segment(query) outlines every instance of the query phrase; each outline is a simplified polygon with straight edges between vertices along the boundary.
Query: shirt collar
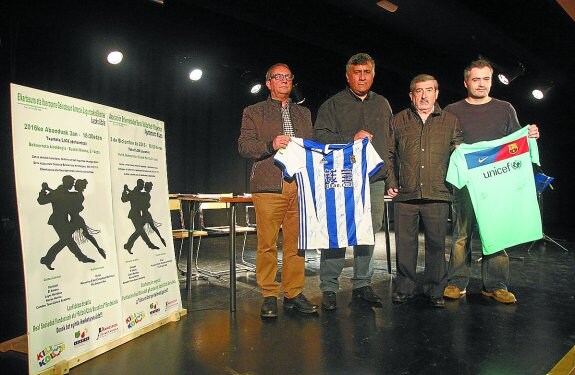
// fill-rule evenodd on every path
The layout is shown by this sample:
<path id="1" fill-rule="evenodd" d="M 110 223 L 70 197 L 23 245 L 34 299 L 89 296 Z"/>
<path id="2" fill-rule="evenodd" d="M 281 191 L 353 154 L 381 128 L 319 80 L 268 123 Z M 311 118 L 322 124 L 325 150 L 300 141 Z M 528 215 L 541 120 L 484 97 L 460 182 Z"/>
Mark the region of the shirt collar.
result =
<path id="1" fill-rule="evenodd" d="M 375 94 L 374 92 L 370 91 L 368 91 L 367 95 L 363 100 L 356 95 L 351 89 L 348 85 L 347 90 L 348 94 L 352 97 L 359 101 L 363 101 L 372 99 Z"/>

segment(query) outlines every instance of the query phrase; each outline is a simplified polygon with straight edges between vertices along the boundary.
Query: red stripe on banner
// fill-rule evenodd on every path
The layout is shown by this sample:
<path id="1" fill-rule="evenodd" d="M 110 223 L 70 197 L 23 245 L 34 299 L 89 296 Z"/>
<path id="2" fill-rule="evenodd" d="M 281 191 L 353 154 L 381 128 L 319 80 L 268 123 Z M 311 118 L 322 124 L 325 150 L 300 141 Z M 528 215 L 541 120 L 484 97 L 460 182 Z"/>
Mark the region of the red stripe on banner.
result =
<path id="1" fill-rule="evenodd" d="M 500 146 L 501 148 L 495 158 L 495 162 L 507 159 L 529 152 L 529 147 L 527 137 L 524 137 Z"/>

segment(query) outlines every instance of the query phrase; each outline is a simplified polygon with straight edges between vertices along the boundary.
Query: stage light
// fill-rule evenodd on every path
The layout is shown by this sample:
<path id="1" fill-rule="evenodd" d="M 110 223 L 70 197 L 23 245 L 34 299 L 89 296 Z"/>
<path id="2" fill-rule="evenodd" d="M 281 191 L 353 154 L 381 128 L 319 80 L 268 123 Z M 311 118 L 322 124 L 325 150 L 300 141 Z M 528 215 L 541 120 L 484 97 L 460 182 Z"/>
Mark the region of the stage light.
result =
<path id="1" fill-rule="evenodd" d="M 189 74 L 189 79 L 193 81 L 197 81 L 201 79 L 203 74 L 203 72 L 201 69 L 197 68 L 194 68 Z"/>
<path id="2" fill-rule="evenodd" d="M 291 95 L 293 101 L 298 104 L 302 104 L 305 100 L 306 99 L 299 84 L 300 83 L 297 83 L 293 85 Z"/>
<path id="3" fill-rule="evenodd" d="M 478 54 L 478 59 L 487 60 L 490 64 L 495 72 L 499 82 L 504 85 L 508 85 L 514 81 L 517 78 L 524 74 L 525 74 L 525 66 L 521 62 L 515 61 L 512 62 L 508 60 L 502 64 L 501 61 L 497 62 L 489 58 L 482 54 Z M 498 59 L 501 60 L 501 57 Z"/>
<path id="4" fill-rule="evenodd" d="M 544 99 L 545 97 L 549 92 L 553 86 L 553 82 L 548 82 L 539 85 L 532 91 L 532 95 L 535 99 L 540 100 Z"/>
<path id="5" fill-rule="evenodd" d="M 532 94 L 535 99 L 540 100 L 544 98 L 544 93 L 540 89 L 536 89 L 532 91 Z"/>
<path id="6" fill-rule="evenodd" d="M 519 61 L 518 65 L 510 69 L 506 69 L 504 68 L 498 67 L 499 73 L 497 76 L 500 82 L 505 85 L 509 85 L 511 83 L 517 78 L 525 73 L 525 68 L 523 64 Z"/>
<path id="7" fill-rule="evenodd" d="M 111 64 L 116 65 L 120 63 L 123 59 L 123 55 L 120 51 L 116 50 L 113 50 L 115 51 L 110 52 L 107 57 L 107 61 Z"/>
<path id="8" fill-rule="evenodd" d="M 257 95 L 261 92 L 263 87 L 262 80 L 257 77 L 259 76 L 248 70 L 244 70 L 240 76 L 240 82 L 242 89 L 249 90 L 250 95 Z"/>
<path id="9" fill-rule="evenodd" d="M 263 86 L 259 83 L 254 83 L 256 84 L 253 84 L 250 90 L 250 93 L 255 95 L 259 93 L 261 91 L 262 87 Z"/>

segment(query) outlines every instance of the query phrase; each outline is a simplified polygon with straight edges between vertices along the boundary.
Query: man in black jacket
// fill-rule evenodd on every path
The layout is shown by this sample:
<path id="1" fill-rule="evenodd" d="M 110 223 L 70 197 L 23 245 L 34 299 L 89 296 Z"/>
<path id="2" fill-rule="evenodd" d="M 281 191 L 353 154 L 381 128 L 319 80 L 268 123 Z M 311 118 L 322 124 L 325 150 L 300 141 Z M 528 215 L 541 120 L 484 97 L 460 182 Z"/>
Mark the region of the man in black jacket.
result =
<path id="1" fill-rule="evenodd" d="M 396 245 L 397 275 L 394 281 L 392 299 L 393 303 L 405 303 L 413 297 L 416 289 L 416 273 L 418 250 L 419 218 L 423 220 L 425 235 L 425 267 L 423 285 L 423 291 L 433 307 L 444 307 L 443 291 L 446 285 L 445 240 L 451 195 L 445 180 L 450 156 L 455 147 L 461 143 L 462 135 L 457 118 L 451 114 L 442 110 L 436 102 L 439 93 L 437 80 L 432 75 L 422 74 L 415 77 L 410 84 L 410 96 L 412 105 L 393 117 L 391 124 L 389 147 L 390 153 L 390 160 L 394 166 L 394 173 L 390 173 L 386 182 L 388 188 L 387 192 L 394 200 L 394 218 Z"/>

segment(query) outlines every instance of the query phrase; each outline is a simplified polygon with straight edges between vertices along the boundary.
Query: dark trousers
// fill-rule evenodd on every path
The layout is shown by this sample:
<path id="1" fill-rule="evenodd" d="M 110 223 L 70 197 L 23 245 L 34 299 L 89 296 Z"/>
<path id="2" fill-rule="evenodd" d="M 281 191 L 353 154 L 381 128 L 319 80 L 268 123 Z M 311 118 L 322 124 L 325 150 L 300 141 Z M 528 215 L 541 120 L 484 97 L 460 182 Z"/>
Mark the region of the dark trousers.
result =
<path id="1" fill-rule="evenodd" d="M 449 209 L 449 202 L 437 201 L 413 200 L 415 201 L 394 202 L 394 209 L 397 273 L 393 285 L 394 291 L 406 294 L 414 294 L 416 290 L 416 274 L 418 251 L 419 219 L 423 221 L 425 241 L 425 266 L 423 284 L 423 293 L 428 296 L 442 297 L 447 281 L 445 254 L 445 242 Z"/>
<path id="2" fill-rule="evenodd" d="M 150 249 L 155 246 L 151 241 L 144 228 L 145 222 L 140 218 L 134 219 L 133 217 L 132 222 L 135 230 L 130 236 L 127 242 L 124 247 L 129 250 L 132 248 L 136 240 L 137 240 L 140 236 Z"/>

